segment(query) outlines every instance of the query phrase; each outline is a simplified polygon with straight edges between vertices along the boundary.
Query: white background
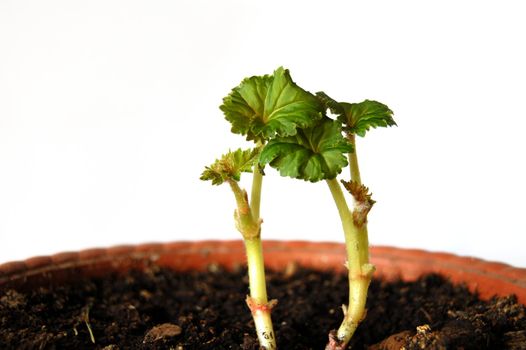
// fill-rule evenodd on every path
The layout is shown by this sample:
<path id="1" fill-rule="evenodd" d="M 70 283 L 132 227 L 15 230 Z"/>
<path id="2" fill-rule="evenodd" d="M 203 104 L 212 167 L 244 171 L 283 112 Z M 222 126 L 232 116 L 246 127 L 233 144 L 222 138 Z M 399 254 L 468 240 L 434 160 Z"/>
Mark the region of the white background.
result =
<path id="1" fill-rule="evenodd" d="M 521 1 L 368 1 L 180 1 L 1 1 L 0 6 L 0 262 L 69 250 L 126 243 L 181 240 L 239 238 L 232 221 L 234 201 L 227 187 L 213 187 L 198 180 L 202 168 L 228 149 L 246 145 L 242 137 L 229 134 L 229 127 L 218 108 L 222 99 L 245 76 L 270 73 L 281 64 L 290 70 L 295 82 L 312 92 L 323 90 L 338 100 L 357 102 L 367 98 L 385 102 L 394 112 L 399 127 L 375 130 L 357 142 L 363 180 L 371 189 L 377 202 L 370 216 L 370 240 L 372 244 L 414 247 L 470 255 L 526 267 L 525 179 L 526 123 L 526 23 Z M 282 178 L 269 169 L 265 178 L 262 209 L 263 238 L 344 241 L 338 217 L 327 186 Z"/>

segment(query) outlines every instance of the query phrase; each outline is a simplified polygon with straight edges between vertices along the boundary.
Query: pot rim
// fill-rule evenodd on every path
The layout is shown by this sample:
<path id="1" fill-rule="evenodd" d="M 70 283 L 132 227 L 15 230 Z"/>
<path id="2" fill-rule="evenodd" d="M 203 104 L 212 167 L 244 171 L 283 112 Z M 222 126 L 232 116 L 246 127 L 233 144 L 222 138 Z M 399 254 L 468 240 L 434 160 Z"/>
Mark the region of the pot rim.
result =
<path id="1" fill-rule="evenodd" d="M 464 283 L 472 290 L 477 290 L 483 298 L 490 298 L 494 293 L 495 283 L 499 284 L 499 295 L 515 293 L 521 303 L 526 304 L 526 268 L 514 267 L 508 264 L 448 253 L 384 246 L 371 246 L 371 261 L 379 267 L 379 276 L 389 279 L 400 277 L 406 280 L 413 280 L 426 273 L 440 273 L 448 277 L 455 283 Z M 24 281 L 38 275 L 44 276 L 63 270 L 73 270 L 96 264 L 106 264 L 110 269 L 131 258 L 136 261 L 160 261 L 162 266 L 179 267 L 168 260 L 176 253 L 185 256 L 200 254 L 204 260 L 200 262 L 200 266 L 207 262 L 206 258 L 212 251 L 223 256 L 228 266 L 228 259 L 233 255 L 244 257 L 244 249 L 242 240 L 200 240 L 198 241 L 183 241 L 160 243 L 146 243 L 134 245 L 118 245 L 105 248 L 93 248 L 44 256 L 38 256 L 19 261 L 14 261 L 0 264 L 0 287 L 19 281 Z M 321 242 L 294 240 L 290 241 L 268 240 L 263 242 L 267 266 L 277 268 L 284 265 L 289 257 L 283 250 L 294 252 L 299 264 L 324 269 L 344 270 L 345 248 L 343 243 L 333 242 Z M 494 285 L 485 286 L 490 279 Z M 123 269 L 130 268 L 128 263 Z M 178 263 L 185 262 L 180 258 Z"/>

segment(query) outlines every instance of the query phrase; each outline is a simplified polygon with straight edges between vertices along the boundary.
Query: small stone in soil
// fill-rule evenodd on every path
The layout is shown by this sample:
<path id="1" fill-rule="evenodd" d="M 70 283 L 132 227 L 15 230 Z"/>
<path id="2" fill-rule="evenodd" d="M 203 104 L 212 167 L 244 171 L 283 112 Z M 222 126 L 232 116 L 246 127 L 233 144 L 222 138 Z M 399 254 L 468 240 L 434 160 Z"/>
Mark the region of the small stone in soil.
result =
<path id="1" fill-rule="evenodd" d="M 162 340 L 169 338 L 172 338 L 181 334 L 182 330 L 180 326 L 169 323 L 165 323 L 160 325 L 159 325 L 152 328 L 147 332 L 144 338 L 143 343 L 153 343 L 157 341 Z"/>

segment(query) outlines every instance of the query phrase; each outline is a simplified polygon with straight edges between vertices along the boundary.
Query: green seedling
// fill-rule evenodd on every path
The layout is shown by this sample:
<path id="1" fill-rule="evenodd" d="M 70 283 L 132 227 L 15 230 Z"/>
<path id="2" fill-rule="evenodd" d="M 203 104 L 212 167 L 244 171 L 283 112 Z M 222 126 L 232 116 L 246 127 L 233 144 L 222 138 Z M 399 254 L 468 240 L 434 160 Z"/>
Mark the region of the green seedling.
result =
<path id="1" fill-rule="evenodd" d="M 235 225 L 243 236 L 247 257 L 250 293 L 246 301 L 253 317 L 260 346 L 267 350 L 276 349 L 275 336 L 271 319 L 271 311 L 276 302 L 275 300 L 268 301 L 266 288 L 264 264 L 261 240 L 261 229 L 260 208 L 263 171 L 259 164 L 259 154 L 268 142 L 275 137 L 289 137 L 295 135 L 298 129 L 313 126 L 321 116 L 321 103 L 318 98 L 297 86 L 292 80 L 287 70 L 279 68 L 272 75 L 256 76 L 245 79 L 226 96 L 220 108 L 231 125 L 231 132 L 245 136 L 247 140 L 255 142 L 253 148 L 228 152 L 205 169 L 201 176 L 201 180 L 210 180 L 213 185 L 228 184 L 232 190 L 237 206 L 234 215 Z M 243 172 L 252 173 L 252 184 L 250 200 L 246 191 L 239 186 L 240 177 Z"/>
<path id="2" fill-rule="evenodd" d="M 374 203 L 367 187 L 362 184 L 356 151 L 356 135 L 363 136 L 372 128 L 395 125 L 390 108 L 378 102 L 366 100 L 360 103 L 337 102 L 322 92 L 313 95 L 295 84 L 286 69 L 278 68 L 273 75 L 258 76 L 245 79 L 225 98 L 221 109 L 232 126 L 232 132 L 246 136 L 247 140 L 256 143 L 252 149 L 229 152 L 205 169 L 200 179 L 211 180 L 214 185 L 229 183 L 238 206 L 234 216 L 237 228 L 243 236 L 247 255 L 250 293 L 247 302 L 253 316 L 260 345 L 264 349 L 277 349 L 270 313 L 275 301 L 268 301 L 266 290 L 261 239 L 260 201 L 264 166 L 269 165 L 278 170 L 282 176 L 313 182 L 326 181 L 340 216 L 345 237 L 349 283 L 349 304 L 343 306 L 344 318 L 338 330 L 330 332 L 326 350 L 338 350 L 345 349 L 360 322 L 365 316 L 365 306 L 368 288 L 375 268 L 369 261 L 367 223 L 367 216 Z M 238 184 L 242 172 L 253 173 L 251 197 Z M 340 182 L 335 178 L 350 164 L 350 180 Z M 353 198 L 352 210 L 348 206 L 342 186 Z M 328 111 L 332 112 L 334 119 L 330 117 Z"/>

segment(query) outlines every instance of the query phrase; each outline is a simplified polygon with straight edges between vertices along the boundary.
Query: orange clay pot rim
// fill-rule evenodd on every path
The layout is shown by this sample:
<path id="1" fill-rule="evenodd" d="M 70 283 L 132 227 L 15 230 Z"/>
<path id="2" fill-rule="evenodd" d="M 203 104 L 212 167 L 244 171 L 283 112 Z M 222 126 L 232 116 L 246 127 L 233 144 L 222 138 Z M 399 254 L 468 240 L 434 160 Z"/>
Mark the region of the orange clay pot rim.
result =
<path id="1" fill-rule="evenodd" d="M 132 245 L 119 245 L 106 248 L 93 248 L 72 252 L 64 252 L 46 256 L 37 256 L 21 261 L 16 261 L 0 264 L 0 286 L 6 281 L 20 277 L 44 273 L 48 271 L 78 266 L 84 266 L 101 261 L 108 261 L 130 257 L 137 259 L 152 257 L 165 251 L 199 252 L 205 253 L 214 251 L 221 252 L 243 249 L 242 240 L 198 240 L 196 241 L 181 241 L 162 243 L 147 243 Z M 444 266 L 450 267 L 461 266 L 464 271 L 481 272 L 503 278 L 517 285 L 526 288 L 526 268 L 518 268 L 507 264 L 447 253 L 387 246 L 371 246 L 370 250 L 372 258 L 387 259 L 392 258 L 400 258 L 420 264 L 437 260 Z M 268 240 L 263 242 L 264 250 L 286 250 L 330 254 L 343 254 L 345 244 L 336 242 L 323 242 L 292 240 L 288 241 Z"/>

